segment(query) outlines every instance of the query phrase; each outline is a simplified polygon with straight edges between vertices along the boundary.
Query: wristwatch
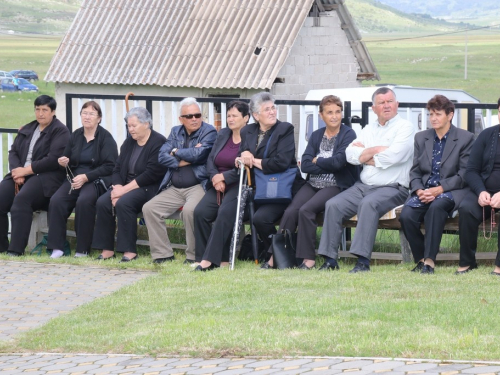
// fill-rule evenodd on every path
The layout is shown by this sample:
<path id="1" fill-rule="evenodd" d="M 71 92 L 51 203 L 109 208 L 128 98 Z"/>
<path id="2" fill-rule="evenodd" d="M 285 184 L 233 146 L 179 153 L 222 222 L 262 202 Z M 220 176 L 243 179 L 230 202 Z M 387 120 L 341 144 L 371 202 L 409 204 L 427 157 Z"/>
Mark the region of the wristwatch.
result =
<path id="1" fill-rule="evenodd" d="M 174 157 L 176 152 L 177 152 L 178 148 L 173 148 L 171 152 L 171 153 Z"/>

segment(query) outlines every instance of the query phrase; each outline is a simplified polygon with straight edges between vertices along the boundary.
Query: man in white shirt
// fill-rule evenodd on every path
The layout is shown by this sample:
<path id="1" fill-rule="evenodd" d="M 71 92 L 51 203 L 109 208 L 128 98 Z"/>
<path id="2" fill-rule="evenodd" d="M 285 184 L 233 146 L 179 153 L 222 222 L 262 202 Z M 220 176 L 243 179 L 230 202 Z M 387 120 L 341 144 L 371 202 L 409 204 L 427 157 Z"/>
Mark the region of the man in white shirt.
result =
<path id="1" fill-rule="evenodd" d="M 372 98 L 373 105 L 372 109 L 379 119 L 364 128 L 358 138 L 349 145 L 346 150 L 347 162 L 354 165 L 364 165 L 358 182 L 350 188 L 339 194 L 326 203 L 325 209 L 323 230 L 318 253 L 324 256 L 325 262 L 320 270 L 338 270 L 337 257 L 343 229 L 342 221 L 355 215 L 359 216 L 355 235 L 351 245 L 350 252 L 358 257 L 357 265 L 349 272 L 354 273 L 370 270 L 370 261 L 377 230 L 379 218 L 395 207 L 404 203 L 408 196 L 409 174 L 412 164 L 415 128 L 411 123 L 398 115 L 398 103 L 394 92 L 385 86 L 376 90 Z"/>

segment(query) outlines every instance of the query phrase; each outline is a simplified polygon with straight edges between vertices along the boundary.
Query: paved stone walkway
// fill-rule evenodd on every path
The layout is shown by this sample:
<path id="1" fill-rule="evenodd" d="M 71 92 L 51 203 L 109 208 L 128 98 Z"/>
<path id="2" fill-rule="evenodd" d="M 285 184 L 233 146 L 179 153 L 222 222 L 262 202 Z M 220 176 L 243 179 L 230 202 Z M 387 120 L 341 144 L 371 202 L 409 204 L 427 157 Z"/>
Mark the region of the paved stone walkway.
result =
<path id="1" fill-rule="evenodd" d="M 264 358 L 221 358 L 213 359 L 170 357 L 160 358 L 132 355 L 53 354 L 42 353 L 4 354 L 0 353 L 0 375 L 19 374 L 71 374 L 75 375 L 94 374 L 203 374 L 232 375 L 249 373 L 256 374 L 332 374 L 349 373 L 353 375 L 382 374 L 404 375 L 417 374 L 440 374 L 444 375 L 465 374 L 500 374 L 500 362 L 488 363 L 447 362 L 426 360 L 369 358 L 317 358 L 309 357 L 276 359 Z M 8 340 L 13 338 L 15 334 L 43 324 L 48 320 L 96 298 L 109 294 L 123 286 L 128 285 L 151 274 L 147 272 L 123 269 L 107 269 L 103 268 L 0 261 L 0 340 Z"/>
<path id="2" fill-rule="evenodd" d="M 124 269 L 110 269 L 94 267 L 82 267 L 60 264 L 47 264 L 0 261 L 0 340 L 8 339 L 18 333 L 43 324 L 52 318 L 69 311 L 96 298 L 104 296 L 151 274 L 150 272 L 137 271 Z"/>

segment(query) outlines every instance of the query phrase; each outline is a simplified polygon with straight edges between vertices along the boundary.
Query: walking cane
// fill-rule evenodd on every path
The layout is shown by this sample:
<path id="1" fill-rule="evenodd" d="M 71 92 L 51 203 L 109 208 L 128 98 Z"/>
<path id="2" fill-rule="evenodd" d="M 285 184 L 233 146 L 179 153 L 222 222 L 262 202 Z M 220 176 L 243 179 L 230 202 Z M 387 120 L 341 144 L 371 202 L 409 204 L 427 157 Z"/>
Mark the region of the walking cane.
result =
<path id="1" fill-rule="evenodd" d="M 238 160 L 240 177 L 238 194 L 237 209 L 236 217 L 233 235 L 232 254 L 231 265 L 230 269 L 234 271 L 234 266 L 236 249 L 238 237 L 237 233 L 239 233 L 239 218 L 240 214 L 241 198 L 243 181 L 245 166 L 244 162 L 242 160 Z"/>

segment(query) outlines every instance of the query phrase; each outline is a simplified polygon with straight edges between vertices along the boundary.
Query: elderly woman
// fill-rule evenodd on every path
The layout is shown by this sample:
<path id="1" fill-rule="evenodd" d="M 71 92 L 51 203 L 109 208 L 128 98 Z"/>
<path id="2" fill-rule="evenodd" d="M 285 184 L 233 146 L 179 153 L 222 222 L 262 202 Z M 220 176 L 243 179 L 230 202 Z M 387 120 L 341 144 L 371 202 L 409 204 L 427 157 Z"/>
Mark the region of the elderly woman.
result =
<path id="1" fill-rule="evenodd" d="M 260 169 L 265 174 L 278 173 L 283 172 L 292 167 L 297 167 L 297 162 L 295 156 L 294 128 L 292 124 L 278 120 L 274 97 L 265 91 L 252 96 L 250 103 L 250 109 L 256 122 L 245 127 L 241 132 L 242 139 L 240 148 L 241 154 L 240 158 L 248 166 L 253 169 Z M 275 223 L 280 219 L 289 203 L 268 203 L 256 205 L 253 223 L 259 236 L 266 248 L 270 249 L 271 243 L 270 236 L 276 233 Z M 296 193 L 305 182 L 298 171 L 292 189 L 292 193 Z M 269 263 L 265 262 L 261 268 L 270 268 Z M 264 156 L 266 148 L 268 153 Z"/>
<path id="2" fill-rule="evenodd" d="M 355 131 L 345 125 L 341 124 L 343 107 L 342 101 L 336 96 L 330 95 L 324 97 L 320 103 L 319 110 L 320 115 L 326 126 L 315 131 L 311 136 L 301 161 L 301 171 L 308 174 L 307 183 L 299 190 L 286 210 L 280 224 L 280 229 L 287 229 L 294 233 L 298 227 L 296 250 L 296 257 L 304 260 L 298 269 L 310 270 L 315 266 L 315 249 L 317 224 L 316 219 L 317 214 L 325 210 L 325 203 L 331 198 L 354 184 L 359 178 L 359 167 L 347 163 L 345 151 L 347 147 L 356 137 Z M 326 261 L 320 270 L 327 270 L 329 265 Z M 269 267 L 273 267 L 273 257 L 268 262 Z"/>
<path id="3" fill-rule="evenodd" d="M 33 211 L 48 208 L 50 198 L 60 186 L 64 178 L 64 173 L 57 161 L 62 154 L 69 139 L 70 133 L 67 127 L 55 117 L 56 101 L 51 96 L 41 95 L 34 102 L 36 120 L 20 128 L 9 152 L 9 165 L 10 171 L 0 183 L 0 252 L 6 252 L 11 256 L 19 256 L 24 253 L 28 240 Z M 7 215 L 10 210 L 11 216 L 11 242 L 8 241 L 8 219 Z"/>
<path id="4" fill-rule="evenodd" d="M 97 215 L 93 239 L 92 248 L 102 249 L 102 253 L 96 260 L 105 260 L 115 256 L 114 252 L 115 214 L 118 225 L 116 251 L 123 254 L 121 262 L 127 262 L 137 259 L 136 243 L 137 237 L 137 216 L 141 211 L 144 204 L 156 195 L 159 186 L 166 170 L 158 161 L 159 150 L 166 140 L 164 136 L 152 130 L 152 119 L 150 114 L 145 108 L 137 107 L 130 110 L 125 118 L 130 136 L 123 142 L 112 176 L 112 188 L 102 195 L 97 202 Z"/>
<path id="5" fill-rule="evenodd" d="M 477 138 L 473 146 L 469 158 L 465 178 L 471 190 L 464 198 L 459 208 L 459 221 L 460 255 L 459 267 L 455 274 L 463 274 L 477 268 L 475 256 L 477 248 L 478 228 L 480 223 L 487 218 L 491 218 L 495 211 L 500 209 L 500 125 L 495 125 L 482 131 Z M 500 277 L 500 232 L 497 238 L 498 250 L 495 262 L 495 267 L 491 274 Z M 500 98 L 498 104 L 500 123 Z"/>
<path id="6" fill-rule="evenodd" d="M 75 209 L 75 229 L 77 237 L 77 244 L 75 257 L 86 257 L 90 251 L 94 228 L 96 209 L 96 202 L 102 192 L 99 186 L 95 184 L 101 181 L 108 187 L 111 183 L 111 174 L 118 156 L 117 145 L 111 134 L 101 126 L 102 112 L 99 104 L 94 101 L 84 103 L 80 112 L 82 127 L 74 131 L 64 151 L 63 156 L 58 159 L 59 166 L 65 168 L 67 178 L 51 199 L 48 212 L 49 228 L 47 248 L 52 249 L 51 258 L 58 258 L 64 255 L 63 248 L 66 237 L 66 226 L 67 220 L 73 209 Z"/>
<path id="7" fill-rule="evenodd" d="M 414 156 L 413 163 L 410 173 L 410 187 L 411 195 L 405 204 L 400 216 L 401 226 L 410 245 L 416 265 L 412 271 L 424 274 L 430 274 L 434 273 L 435 262 L 438 252 L 446 220 L 458 206 L 468 191 L 464 178 L 469 155 L 474 139 L 473 134 L 453 126 L 451 122 L 454 115 L 454 105 L 447 97 L 440 95 L 435 95 L 427 104 L 427 108 L 430 113 L 430 123 L 432 128 L 416 134 L 414 142 Z M 423 221 L 425 228 L 425 235 L 421 233 L 420 226 Z"/>
<path id="8" fill-rule="evenodd" d="M 228 128 L 221 129 L 207 161 L 207 168 L 211 181 L 212 186 L 198 204 L 194 213 L 196 248 L 196 261 L 201 262 L 194 271 L 206 271 L 220 266 L 222 262 L 228 262 L 230 243 L 233 231 L 237 207 L 238 189 L 238 173 L 235 167 L 235 160 L 238 155 L 239 148 L 241 141 L 240 131 L 249 121 L 249 105 L 240 101 L 231 101 L 227 107 L 227 120 Z"/>

